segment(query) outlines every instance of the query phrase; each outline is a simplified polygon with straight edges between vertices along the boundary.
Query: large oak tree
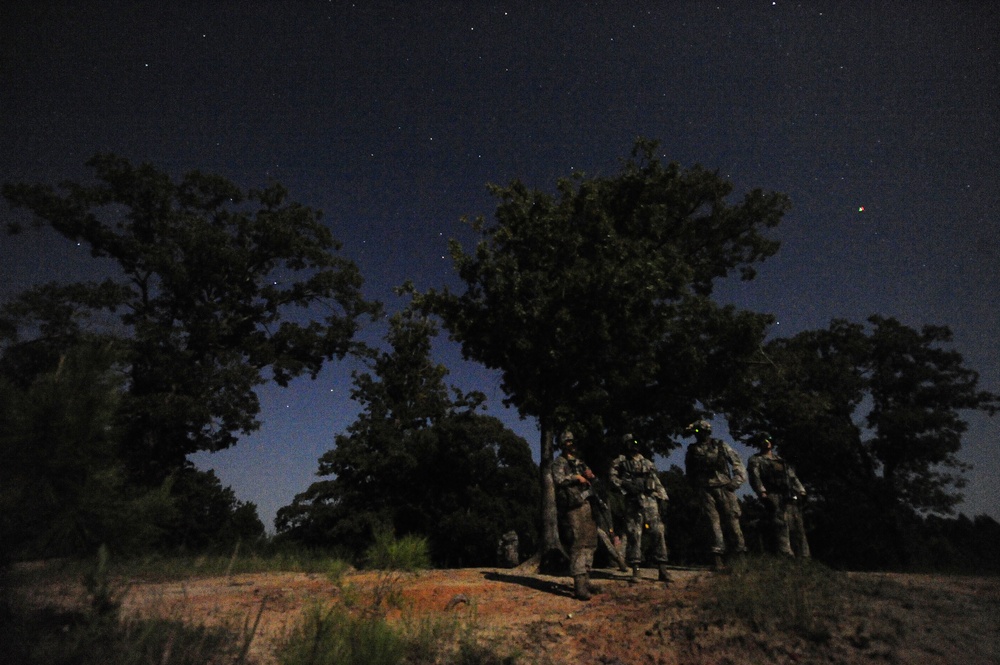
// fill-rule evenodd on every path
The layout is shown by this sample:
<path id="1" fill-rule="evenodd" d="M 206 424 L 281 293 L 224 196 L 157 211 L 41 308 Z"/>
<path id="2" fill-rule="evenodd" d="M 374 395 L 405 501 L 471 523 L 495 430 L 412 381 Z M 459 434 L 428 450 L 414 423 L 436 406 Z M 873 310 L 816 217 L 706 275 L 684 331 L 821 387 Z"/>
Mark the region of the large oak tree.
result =
<path id="1" fill-rule="evenodd" d="M 436 290 L 415 296 L 421 306 L 440 315 L 466 356 L 501 371 L 503 390 L 522 415 L 537 417 L 541 432 L 541 481 L 543 489 L 543 555 L 560 550 L 550 473 L 553 434 L 562 427 L 575 426 L 592 467 L 611 453 L 599 444 L 608 432 L 632 430 L 662 453 L 674 446 L 669 435 L 715 397 L 762 339 L 769 317 L 718 305 L 711 298 L 715 282 L 734 274 L 752 280 L 756 264 L 774 253 L 779 245 L 763 233 L 778 224 L 789 203 L 784 195 L 753 189 L 736 202 L 728 201 L 734 187 L 713 171 L 660 163 L 654 142 L 640 140 L 619 173 L 610 177 L 560 179 L 555 197 L 517 182 L 490 189 L 499 202 L 493 222 L 478 218 L 470 224 L 481 239 L 470 253 L 453 240 L 451 251 L 464 291 Z"/>
<path id="2" fill-rule="evenodd" d="M 87 162 L 96 177 L 92 183 L 64 182 L 57 188 L 42 184 L 6 184 L 2 193 L 13 206 L 31 210 L 36 221 L 69 240 L 89 247 L 93 257 L 110 259 L 109 279 L 103 283 L 51 284 L 35 287 L 8 310 L 19 336 L 9 334 L 5 349 L 9 367 L 33 367 L 48 348 L 49 361 L 79 333 L 79 312 L 97 309 L 115 316 L 100 333 L 123 340 L 127 382 L 120 413 L 126 459 L 134 480 L 155 485 L 181 467 L 190 452 L 221 450 L 234 444 L 239 434 L 256 429 L 259 404 L 254 389 L 269 379 L 283 385 L 301 374 L 316 375 L 326 361 L 348 354 L 361 317 L 378 309 L 361 297 L 361 277 L 354 263 L 336 255 L 339 246 L 318 211 L 288 200 L 286 190 L 277 184 L 246 192 L 220 176 L 191 172 L 177 180 L 148 164 L 136 166 L 121 157 L 101 154 Z"/>

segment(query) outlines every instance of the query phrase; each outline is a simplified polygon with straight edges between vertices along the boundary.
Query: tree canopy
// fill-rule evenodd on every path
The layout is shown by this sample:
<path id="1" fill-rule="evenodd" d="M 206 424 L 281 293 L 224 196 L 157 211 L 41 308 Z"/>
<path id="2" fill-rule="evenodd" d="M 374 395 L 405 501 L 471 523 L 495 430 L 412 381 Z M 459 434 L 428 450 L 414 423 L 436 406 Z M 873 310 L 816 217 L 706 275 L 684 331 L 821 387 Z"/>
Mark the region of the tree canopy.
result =
<path id="1" fill-rule="evenodd" d="M 101 154 L 88 162 L 96 177 L 96 183 L 65 182 L 57 189 L 41 184 L 6 184 L 2 192 L 12 205 L 30 210 L 38 222 L 68 239 L 89 246 L 92 255 L 114 261 L 113 275 L 102 283 L 47 284 L 36 287 L 7 307 L 5 362 L 8 368 L 40 368 L 50 364 L 79 338 L 84 314 L 103 313 L 101 335 L 121 339 L 127 372 L 126 395 L 120 410 L 125 455 L 133 476 L 155 485 L 181 466 L 190 452 L 219 450 L 235 444 L 237 437 L 258 427 L 259 404 L 254 389 L 269 379 L 283 385 L 301 374 L 316 375 L 325 361 L 348 354 L 361 317 L 378 309 L 360 296 L 361 277 L 354 263 L 334 255 L 339 246 L 317 211 L 287 199 L 287 191 L 277 184 L 245 193 L 222 177 L 194 171 L 176 180 L 148 164 L 136 166 L 117 156 Z"/>

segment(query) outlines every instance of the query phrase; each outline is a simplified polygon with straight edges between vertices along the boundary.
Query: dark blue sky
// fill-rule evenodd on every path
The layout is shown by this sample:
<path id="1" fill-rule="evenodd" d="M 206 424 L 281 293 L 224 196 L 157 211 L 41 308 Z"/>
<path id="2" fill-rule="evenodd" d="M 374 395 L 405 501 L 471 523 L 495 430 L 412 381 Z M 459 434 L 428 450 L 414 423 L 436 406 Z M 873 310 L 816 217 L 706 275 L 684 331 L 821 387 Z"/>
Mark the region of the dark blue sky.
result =
<path id="1" fill-rule="evenodd" d="M 0 8 L 0 181 L 57 181 L 85 176 L 84 160 L 106 150 L 179 173 L 195 168 L 224 175 L 248 188 L 279 180 L 299 202 L 319 208 L 366 278 L 366 294 L 397 307 L 391 288 L 412 277 L 421 288 L 455 282 L 446 253 L 447 237 L 465 237 L 460 216 L 493 213 L 484 184 L 518 179 L 549 190 L 557 177 L 573 173 L 612 174 L 639 135 L 660 139 L 664 159 L 718 169 L 740 192 L 757 187 L 789 193 L 794 207 L 775 234 L 784 244 L 752 283 L 721 286 L 722 300 L 777 315 L 776 336 L 826 326 L 834 316 L 861 322 L 872 313 L 896 317 L 908 325 L 945 324 L 955 332 L 955 347 L 982 376 L 981 388 L 1000 392 L 1000 242 L 1000 10 L 995 3 L 889 2 L 657 2 L 330 2 L 325 0 L 128 2 L 9 1 Z M 262 390 L 264 428 L 227 452 L 196 458 L 258 507 L 265 522 L 315 479 L 316 461 L 358 410 L 348 399 L 351 363 L 331 365 L 318 380 Z M 0 240 L 3 301 L 35 281 L 100 272 L 84 250 L 40 232 Z M 961 457 L 972 464 L 964 512 L 1000 517 L 998 421 L 974 416 Z M 502 399 L 496 375 L 466 363 L 442 339 L 439 356 L 462 388 L 484 390 L 496 412 Z M 535 445 L 536 424 L 506 414 L 512 427 Z M 365 337 L 377 342 L 383 330 L 372 327 Z"/>

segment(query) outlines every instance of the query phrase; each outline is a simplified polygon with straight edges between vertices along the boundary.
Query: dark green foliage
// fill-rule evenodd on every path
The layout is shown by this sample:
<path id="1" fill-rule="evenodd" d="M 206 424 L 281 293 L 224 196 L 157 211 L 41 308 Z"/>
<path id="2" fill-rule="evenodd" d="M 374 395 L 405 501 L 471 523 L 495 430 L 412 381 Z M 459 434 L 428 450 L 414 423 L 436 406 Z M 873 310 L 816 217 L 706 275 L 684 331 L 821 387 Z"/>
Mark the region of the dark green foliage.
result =
<path id="1" fill-rule="evenodd" d="M 122 428 L 123 454 L 132 477 L 155 486 L 179 468 L 189 453 L 233 446 L 239 433 L 255 430 L 259 405 L 254 389 L 270 378 L 282 385 L 304 373 L 315 376 L 325 361 L 348 353 L 359 317 L 375 309 L 360 296 L 361 278 L 354 263 L 333 255 L 338 245 L 316 211 L 285 199 L 288 193 L 278 184 L 246 193 L 219 176 L 193 172 L 176 181 L 148 164 L 137 166 L 113 155 L 100 155 L 87 162 L 96 175 L 96 184 L 63 183 L 58 191 L 46 185 L 6 184 L 2 192 L 12 205 L 33 211 L 37 221 L 67 239 L 89 246 L 94 257 L 111 259 L 114 280 L 100 284 L 42 285 L 25 294 L 7 311 L 16 321 L 5 329 L 40 333 L 32 340 L 11 339 L 8 346 L 38 344 L 37 349 L 13 352 L 4 362 L 21 375 L 56 356 L 79 336 L 81 312 L 103 314 L 101 332 L 120 339 L 127 376 L 126 393 L 119 408 L 118 423 Z M 322 322 L 292 313 L 321 303 L 329 314 Z"/>
<path id="2" fill-rule="evenodd" d="M 430 342 L 436 331 L 432 323 L 408 310 L 393 317 L 388 340 L 393 349 L 373 359 L 373 374 L 356 373 L 353 397 L 363 405 L 363 413 L 319 460 L 319 475 L 330 478 L 318 481 L 279 512 L 276 522 L 280 535 L 311 546 L 341 545 L 362 553 L 378 532 L 386 529 L 401 536 L 416 534 L 428 537 L 434 562 L 443 565 L 488 565 L 494 561 L 497 542 L 504 531 L 514 528 L 530 543 L 536 533 L 532 516 L 537 506 L 536 470 L 527 444 L 495 419 L 476 412 L 482 396 L 458 393 L 450 397 L 444 382 L 446 368 L 430 360 Z"/>
<path id="3" fill-rule="evenodd" d="M 161 527 L 173 510 L 165 487 L 149 489 L 130 486 L 119 452 L 119 433 L 115 419 L 121 394 L 121 376 L 115 365 L 116 355 L 111 346 L 80 345 L 59 359 L 53 371 L 39 374 L 25 387 L 0 378 L 0 523 L 3 543 L 13 556 L 52 556 L 92 552 L 100 543 L 109 543 L 119 553 L 146 549 L 159 537 Z"/>
<path id="4" fill-rule="evenodd" d="M 253 503 L 239 501 L 230 487 L 223 487 L 213 471 L 202 471 L 187 463 L 171 477 L 170 486 L 174 509 L 170 521 L 164 525 L 163 534 L 158 544 L 159 549 L 202 552 L 210 550 L 224 554 L 231 553 L 237 544 L 251 548 L 265 536 L 265 529 Z"/>
<path id="5" fill-rule="evenodd" d="M 466 285 L 465 293 L 430 292 L 417 300 L 440 315 L 467 355 L 502 371 L 504 389 L 521 412 L 554 423 L 577 423 L 599 431 L 644 423 L 649 431 L 635 432 L 657 452 L 666 453 L 673 445 L 667 434 L 678 424 L 670 418 L 690 415 L 696 395 L 710 395 L 735 366 L 740 354 L 754 351 L 769 317 L 717 306 L 710 298 L 716 280 L 737 272 L 744 280 L 754 277 L 754 265 L 776 252 L 778 244 L 760 233 L 778 223 L 788 204 L 784 196 L 754 190 L 735 206 L 726 202 L 733 186 L 701 166 L 686 170 L 655 159 L 656 144 L 641 141 L 616 177 L 560 180 L 556 198 L 514 182 L 506 188 L 491 187 L 499 203 L 494 224 L 480 219 L 471 225 L 483 237 L 472 254 L 453 242 L 452 252 L 459 276 Z"/>

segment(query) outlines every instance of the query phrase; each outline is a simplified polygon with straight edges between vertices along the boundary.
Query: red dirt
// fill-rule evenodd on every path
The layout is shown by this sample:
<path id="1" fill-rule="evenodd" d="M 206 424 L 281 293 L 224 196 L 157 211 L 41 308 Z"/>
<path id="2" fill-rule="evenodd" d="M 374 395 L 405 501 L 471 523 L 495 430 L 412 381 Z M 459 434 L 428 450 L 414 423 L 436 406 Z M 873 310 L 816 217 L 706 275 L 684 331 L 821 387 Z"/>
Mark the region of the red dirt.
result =
<path id="1" fill-rule="evenodd" d="M 261 665 L 275 663 L 274 650 L 311 602 L 337 602 L 348 588 L 362 606 L 378 593 L 393 589 L 403 598 L 386 616 L 390 619 L 458 618 L 471 626 L 478 641 L 494 646 L 499 654 L 517 653 L 519 662 L 548 664 L 671 665 L 678 663 L 802 663 L 811 662 L 866 663 L 878 660 L 889 662 L 951 663 L 1000 663 L 1000 581 L 990 578 L 851 574 L 887 588 L 847 606 L 843 618 L 827 636 L 811 639 L 794 634 L 757 631 L 735 623 L 709 620 L 702 608 L 712 574 L 701 570 L 672 570 L 674 581 L 669 587 L 656 581 L 656 570 L 646 569 L 644 582 L 630 585 L 624 572 L 596 570 L 593 577 L 603 591 L 585 603 L 572 598 L 570 578 L 539 575 L 524 567 L 513 570 L 486 568 L 426 571 L 412 574 L 353 572 L 344 577 L 340 587 L 322 574 L 266 573 L 162 583 L 133 582 L 124 602 L 125 615 L 142 616 L 156 614 L 195 622 L 239 627 L 260 617 L 250 656 Z M 36 599 L 71 604 L 81 601 L 80 592 L 51 588 L 36 590 Z"/>

